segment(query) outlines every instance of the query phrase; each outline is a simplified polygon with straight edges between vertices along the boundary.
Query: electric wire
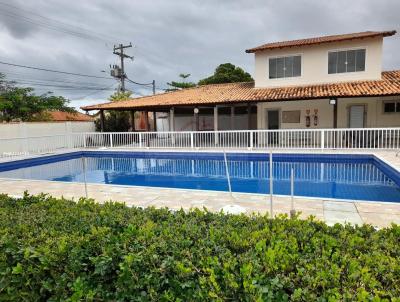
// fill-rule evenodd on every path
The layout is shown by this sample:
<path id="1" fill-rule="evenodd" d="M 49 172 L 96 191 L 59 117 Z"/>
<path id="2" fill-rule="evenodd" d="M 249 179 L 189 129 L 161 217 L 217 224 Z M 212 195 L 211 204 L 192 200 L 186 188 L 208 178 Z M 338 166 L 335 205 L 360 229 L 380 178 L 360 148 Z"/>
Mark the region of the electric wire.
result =
<path id="1" fill-rule="evenodd" d="M 20 7 L 6 3 L 0 1 L 0 6 L 4 7 L 0 11 L 1 14 L 11 17 L 15 18 L 19 18 L 23 21 L 50 29 L 73 35 L 82 38 L 95 40 L 99 40 L 103 42 L 110 42 L 115 43 L 116 38 L 106 34 L 97 32 L 83 27 L 71 24 L 50 18 L 37 13 L 31 10 L 24 9 Z M 28 17 L 20 13 L 26 13 L 30 15 Z"/>
<path id="2" fill-rule="evenodd" d="M 114 78 L 110 77 L 97 76 L 93 75 L 89 75 L 85 74 L 68 72 L 64 71 L 50 69 L 37 67 L 24 65 L 17 64 L 1 61 L 0 60 L 0 64 L 17 67 L 31 69 L 49 72 L 56 73 L 71 75 L 77 76 L 94 78 L 103 79 L 110 79 L 114 80 Z"/>

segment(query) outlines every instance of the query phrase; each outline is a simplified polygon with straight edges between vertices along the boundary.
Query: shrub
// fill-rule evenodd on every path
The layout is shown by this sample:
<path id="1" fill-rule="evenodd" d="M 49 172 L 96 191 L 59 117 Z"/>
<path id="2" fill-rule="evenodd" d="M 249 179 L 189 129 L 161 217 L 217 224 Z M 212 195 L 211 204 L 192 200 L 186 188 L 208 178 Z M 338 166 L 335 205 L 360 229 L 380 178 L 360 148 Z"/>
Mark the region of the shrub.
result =
<path id="1" fill-rule="evenodd" d="M 400 227 L 395 225 L 389 228 L 377 230 L 367 225 L 357 227 L 338 225 L 331 227 L 313 220 L 287 219 L 284 215 L 272 220 L 265 216 L 227 215 L 198 210 L 172 212 L 166 209 L 141 208 L 130 208 L 118 203 L 97 204 L 92 200 L 81 199 L 77 202 L 49 197 L 45 195 L 33 196 L 26 195 L 20 200 L 0 194 L 0 301 L 7 301 L 252 301 L 319 301 L 354 300 L 395 301 L 400 293 Z"/>

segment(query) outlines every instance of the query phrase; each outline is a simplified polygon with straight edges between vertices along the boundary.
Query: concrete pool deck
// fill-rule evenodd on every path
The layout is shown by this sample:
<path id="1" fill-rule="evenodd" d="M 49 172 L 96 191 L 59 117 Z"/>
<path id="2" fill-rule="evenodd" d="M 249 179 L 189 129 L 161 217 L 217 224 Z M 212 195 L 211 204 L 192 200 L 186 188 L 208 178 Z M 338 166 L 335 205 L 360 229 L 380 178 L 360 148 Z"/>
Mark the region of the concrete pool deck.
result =
<path id="1" fill-rule="evenodd" d="M 266 214 L 270 211 L 269 195 L 241 193 L 233 193 L 232 196 L 227 192 L 144 187 L 97 184 L 87 184 L 88 196 L 101 203 L 108 201 L 124 202 L 129 206 L 150 207 L 167 207 L 174 210 L 182 209 L 187 210 L 194 208 L 206 208 L 211 211 L 218 212 L 222 210 L 241 212 L 249 214 L 254 213 Z M 324 221 L 328 224 L 343 223 L 359 224 L 368 223 L 380 228 L 388 226 L 392 223 L 400 224 L 400 203 L 380 202 L 356 202 L 332 200 L 321 198 L 305 198 L 295 197 L 294 202 L 295 211 L 302 212 L 300 217 L 306 218 L 312 215 L 317 219 Z M 30 194 L 46 193 L 56 197 L 60 197 L 77 199 L 85 196 L 85 187 L 83 183 L 76 183 L 36 180 L 6 179 L 2 178 L 0 182 L 0 193 L 8 194 L 14 196 L 21 196 L 25 190 Z M 324 150 L 275 150 L 274 153 L 302 153 L 325 154 L 373 154 L 400 171 L 400 156 L 396 156 L 396 151 Z M 273 196 L 273 214 L 289 214 L 291 207 L 291 199 L 287 196 Z M 102 151 L 108 150 L 115 151 L 145 151 L 138 150 L 114 148 L 112 149 L 96 149 Z M 144 150 L 151 152 L 171 151 L 178 152 L 171 150 Z M 217 150 L 195 150 L 199 152 L 217 152 Z M 227 152 L 250 152 L 245 150 L 230 150 Z M 193 150 L 178 150 L 180 151 L 193 152 Z M 81 151 L 75 149 L 68 152 Z"/>
<path id="2" fill-rule="evenodd" d="M 265 195 L 241 193 L 233 193 L 232 196 L 226 192 L 172 189 L 96 184 L 87 184 L 88 196 L 101 203 L 108 201 L 116 201 L 123 202 L 130 206 L 147 207 L 152 206 L 158 208 L 167 207 L 174 210 L 197 208 L 206 208 L 211 211 L 218 212 L 230 206 L 247 214 L 256 213 L 264 214 L 269 212 L 270 208 L 269 195 Z M 337 201 L 325 199 L 301 198 L 297 196 L 294 200 L 294 210 L 301 212 L 301 218 L 306 218 L 312 215 L 317 219 L 324 221 L 328 224 L 343 223 L 360 224 L 367 223 L 379 227 L 385 227 L 393 223 L 400 224 L 400 203 L 360 202 Z M 15 180 L 0 179 L 0 193 L 8 194 L 14 196 L 22 196 L 24 191 L 34 194 L 47 193 L 55 197 L 60 197 L 78 199 L 85 196 L 85 188 L 83 183 L 68 183 L 51 181 Z M 273 214 L 289 214 L 291 209 L 291 198 L 284 196 L 273 196 Z"/>

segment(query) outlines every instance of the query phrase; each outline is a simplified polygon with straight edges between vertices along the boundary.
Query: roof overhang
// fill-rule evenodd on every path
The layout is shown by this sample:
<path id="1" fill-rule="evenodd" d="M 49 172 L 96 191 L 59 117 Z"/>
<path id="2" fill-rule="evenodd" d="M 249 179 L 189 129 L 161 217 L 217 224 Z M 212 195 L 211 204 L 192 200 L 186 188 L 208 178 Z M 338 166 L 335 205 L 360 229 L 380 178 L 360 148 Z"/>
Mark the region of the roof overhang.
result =
<path id="1" fill-rule="evenodd" d="M 254 83 L 238 83 L 207 85 L 171 92 L 132 99 L 128 100 L 81 107 L 81 109 L 88 111 L 93 110 L 150 110 L 154 109 L 165 110 L 172 107 L 193 106 L 210 106 L 231 104 L 266 102 L 325 99 L 333 97 L 340 98 L 391 96 L 400 95 L 400 71 L 383 72 L 381 80 L 358 81 L 297 86 L 269 88 L 258 88 L 254 87 Z"/>
<path id="2" fill-rule="evenodd" d="M 261 51 L 285 48 L 306 46 L 337 42 L 348 41 L 352 40 L 361 39 L 392 36 L 396 34 L 395 29 L 390 31 L 369 31 L 356 33 L 337 35 L 326 36 L 295 40 L 286 41 L 269 43 L 265 44 L 252 48 L 246 50 L 246 53 L 253 53 Z"/>

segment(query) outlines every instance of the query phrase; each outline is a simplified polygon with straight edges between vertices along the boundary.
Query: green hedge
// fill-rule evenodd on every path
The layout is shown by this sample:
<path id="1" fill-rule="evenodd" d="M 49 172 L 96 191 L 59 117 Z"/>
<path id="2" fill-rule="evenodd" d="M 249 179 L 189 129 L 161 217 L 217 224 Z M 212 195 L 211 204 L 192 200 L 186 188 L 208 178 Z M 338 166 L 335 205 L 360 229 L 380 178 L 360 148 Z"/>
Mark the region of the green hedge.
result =
<path id="1" fill-rule="evenodd" d="M 400 226 L 395 226 L 377 231 L 370 226 L 355 227 L 338 225 L 329 227 L 323 223 L 312 220 L 289 219 L 282 217 L 271 220 L 264 216 L 241 216 L 217 214 L 198 210 L 187 213 L 183 211 L 171 212 L 167 210 L 128 208 L 121 204 L 111 203 L 100 205 L 90 200 L 73 201 L 56 199 L 46 196 L 25 196 L 22 200 L 0 195 L 0 301 L 231 301 L 358 301 L 399 301 L 400 289 Z"/>

